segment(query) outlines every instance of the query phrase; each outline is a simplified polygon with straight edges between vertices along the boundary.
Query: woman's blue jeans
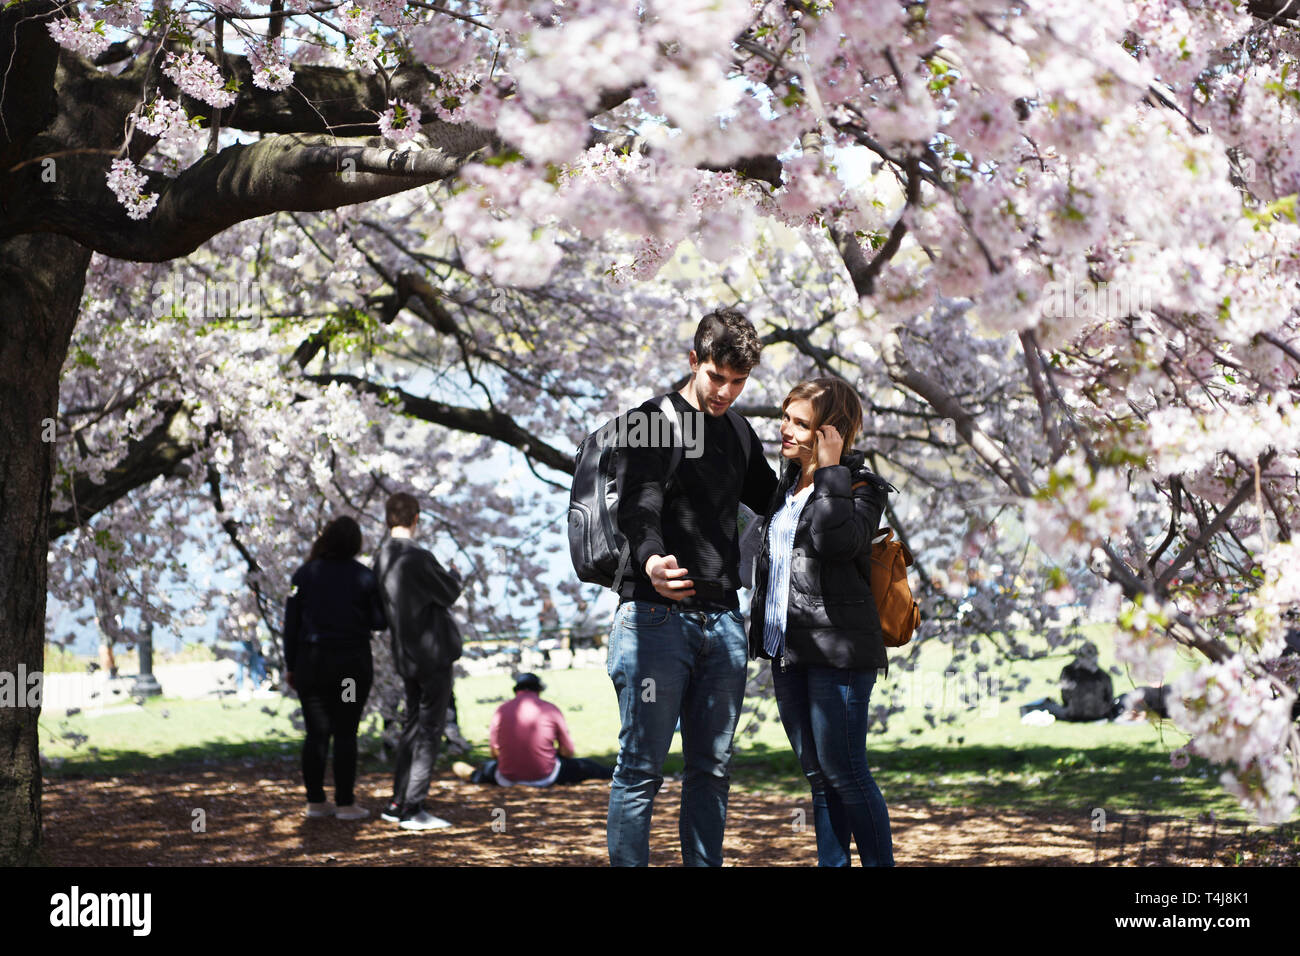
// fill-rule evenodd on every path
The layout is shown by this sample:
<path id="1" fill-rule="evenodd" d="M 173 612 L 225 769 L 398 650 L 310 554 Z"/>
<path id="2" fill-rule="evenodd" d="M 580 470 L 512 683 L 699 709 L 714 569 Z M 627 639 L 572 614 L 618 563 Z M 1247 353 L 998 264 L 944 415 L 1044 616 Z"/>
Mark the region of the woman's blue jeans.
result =
<path id="1" fill-rule="evenodd" d="M 882 795 L 868 768 L 866 749 L 869 698 L 876 678 L 875 670 L 850 670 L 812 666 L 794 666 L 784 670 L 775 661 L 772 670 L 780 717 L 812 791 L 819 866 L 850 867 L 850 836 L 855 840 L 862 866 L 893 866 L 892 841 L 887 809 Z"/>

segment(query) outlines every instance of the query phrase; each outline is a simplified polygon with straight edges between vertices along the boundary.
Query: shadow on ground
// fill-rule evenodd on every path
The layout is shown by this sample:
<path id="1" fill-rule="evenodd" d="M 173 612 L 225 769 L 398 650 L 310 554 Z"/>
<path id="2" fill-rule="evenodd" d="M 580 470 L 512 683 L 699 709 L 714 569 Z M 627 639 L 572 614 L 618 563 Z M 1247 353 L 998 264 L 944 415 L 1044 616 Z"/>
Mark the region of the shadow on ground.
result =
<path id="1" fill-rule="evenodd" d="M 296 761 L 249 761 L 112 777 L 65 777 L 45 783 L 45 861 L 54 866 L 326 865 L 602 866 L 606 863 L 605 830 L 608 785 L 595 781 L 567 788 L 506 790 L 465 784 L 441 770 L 431 790 L 429 809 L 455 824 L 449 829 L 411 834 L 376 818 L 355 823 L 305 819 Z M 898 800 L 890 805 L 897 863 L 904 865 L 1077 865 L 1227 863 L 1259 861 L 1261 851 L 1242 834 L 1212 824 L 1126 815 L 1109 821 L 1105 831 L 1095 831 L 1091 818 L 1075 810 L 963 808 Z M 809 800 L 737 782 L 732 787 L 725 850 L 728 865 L 815 865 Z M 678 865 L 677 812 L 681 783 L 670 779 L 658 798 L 652 840 L 652 865 Z M 391 780 L 386 771 L 371 771 L 359 778 L 358 800 L 376 813 L 388 796 Z"/>

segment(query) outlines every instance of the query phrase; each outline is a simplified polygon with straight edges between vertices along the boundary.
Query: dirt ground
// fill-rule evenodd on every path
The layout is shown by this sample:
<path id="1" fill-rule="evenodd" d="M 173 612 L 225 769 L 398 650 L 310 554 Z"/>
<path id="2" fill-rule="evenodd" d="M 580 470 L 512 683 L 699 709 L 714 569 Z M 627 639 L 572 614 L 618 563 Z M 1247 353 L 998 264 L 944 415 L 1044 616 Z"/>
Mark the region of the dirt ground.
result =
<path id="1" fill-rule="evenodd" d="M 466 785 L 443 770 L 434 781 L 428 807 L 455 825 L 445 830 L 412 833 L 377 818 L 392 782 L 383 772 L 364 775 L 358 783 L 358 799 L 374 816 L 358 823 L 304 818 L 300 780 L 293 765 L 267 763 L 110 778 L 46 781 L 44 802 L 45 860 L 55 866 L 280 865 L 601 866 L 607 863 L 604 826 L 608 797 L 607 784 L 599 782 L 543 790 Z M 1243 844 L 1237 832 L 1164 821 L 1150 823 L 1143 840 L 1139 825 L 1112 826 L 1099 835 L 1079 813 L 950 808 L 915 804 L 890 805 L 896 862 L 901 865 L 1014 865 L 1219 864 L 1235 862 Z M 728 866 L 809 866 L 816 862 L 810 802 L 732 785 L 725 848 Z M 678 865 L 677 808 L 681 783 L 670 778 L 656 801 L 651 865 Z M 1248 850 L 1241 862 L 1256 862 Z"/>

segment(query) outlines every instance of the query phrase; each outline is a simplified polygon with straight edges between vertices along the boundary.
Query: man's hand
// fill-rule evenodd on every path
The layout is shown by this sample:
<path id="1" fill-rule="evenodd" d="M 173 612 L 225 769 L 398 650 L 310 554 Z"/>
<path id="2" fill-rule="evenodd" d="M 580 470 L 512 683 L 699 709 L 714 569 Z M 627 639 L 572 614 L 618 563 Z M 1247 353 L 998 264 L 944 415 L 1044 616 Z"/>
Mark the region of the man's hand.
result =
<path id="1" fill-rule="evenodd" d="M 679 601 L 695 594 L 693 582 L 687 578 L 688 570 L 678 566 L 675 556 L 653 555 L 647 560 L 644 571 L 658 594 L 670 600 Z"/>

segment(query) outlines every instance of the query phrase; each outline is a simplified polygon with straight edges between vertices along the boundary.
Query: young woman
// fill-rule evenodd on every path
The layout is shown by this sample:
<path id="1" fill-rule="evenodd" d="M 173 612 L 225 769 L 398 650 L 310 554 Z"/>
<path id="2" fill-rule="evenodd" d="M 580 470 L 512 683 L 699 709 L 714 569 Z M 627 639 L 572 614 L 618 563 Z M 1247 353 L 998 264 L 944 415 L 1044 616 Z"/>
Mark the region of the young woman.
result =
<path id="1" fill-rule="evenodd" d="M 878 669 L 888 666 L 879 620 L 864 570 L 890 485 L 865 468 L 862 453 L 846 452 L 860 429 L 863 411 L 857 394 L 841 379 L 821 378 L 797 385 L 782 403 L 781 452 L 786 464 L 770 508 L 755 569 L 749 636 L 751 656 L 770 658 L 780 717 L 812 790 L 819 866 L 850 866 L 851 836 L 863 866 L 894 865 L 887 808 L 867 766 L 866 739 L 869 700 Z"/>
<path id="2" fill-rule="evenodd" d="M 363 819 L 370 811 L 355 804 L 353 789 L 356 775 L 358 725 L 373 680 L 370 634 L 387 626 L 374 571 L 354 559 L 363 546 L 360 528 L 354 519 L 344 516 L 331 521 L 313 544 L 306 563 L 295 572 L 286 606 L 283 633 L 287 681 L 299 693 L 307 733 L 302 756 L 302 770 L 307 796 L 307 817 L 335 816 L 347 820 Z M 324 785 L 325 766 L 332 737 L 334 749 L 335 804 L 326 803 Z"/>

